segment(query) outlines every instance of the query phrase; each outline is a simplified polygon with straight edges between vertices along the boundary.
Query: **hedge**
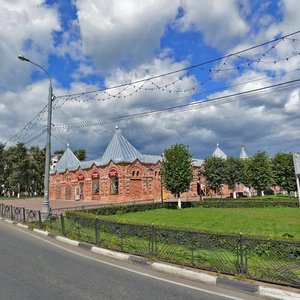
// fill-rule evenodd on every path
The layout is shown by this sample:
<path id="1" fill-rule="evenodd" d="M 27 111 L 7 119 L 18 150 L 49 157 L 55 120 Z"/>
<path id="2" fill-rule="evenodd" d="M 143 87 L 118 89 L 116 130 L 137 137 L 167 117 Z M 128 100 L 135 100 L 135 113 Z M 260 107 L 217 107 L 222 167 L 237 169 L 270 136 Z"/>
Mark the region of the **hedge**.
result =
<path id="1" fill-rule="evenodd" d="M 225 202 L 223 199 L 212 199 L 203 201 L 182 202 L 182 208 L 200 207 L 207 208 L 243 208 L 266 207 L 298 207 L 298 201 L 294 200 L 283 201 L 277 200 L 272 200 L 264 201 L 251 199 L 236 200 L 228 199 L 227 198 Z M 81 215 L 84 216 L 88 214 L 95 216 L 106 216 L 118 214 L 123 214 L 127 213 L 158 209 L 164 208 L 173 209 L 177 209 L 177 200 L 172 202 L 155 203 L 139 204 L 129 205 L 107 206 L 99 208 L 95 208 L 83 210 Z"/>

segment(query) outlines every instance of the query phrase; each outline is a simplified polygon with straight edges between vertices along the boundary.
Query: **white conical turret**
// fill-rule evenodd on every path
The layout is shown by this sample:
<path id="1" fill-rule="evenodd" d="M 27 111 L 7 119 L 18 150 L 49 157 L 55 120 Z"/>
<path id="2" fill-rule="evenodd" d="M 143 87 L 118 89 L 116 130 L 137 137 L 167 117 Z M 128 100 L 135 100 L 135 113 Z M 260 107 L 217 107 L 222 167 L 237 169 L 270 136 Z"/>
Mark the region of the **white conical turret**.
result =
<path id="1" fill-rule="evenodd" d="M 121 130 L 118 126 L 116 126 L 114 135 L 113 136 L 104 153 L 101 159 L 101 163 L 106 164 L 110 162 L 108 161 L 114 161 L 115 163 L 124 162 L 131 162 L 137 159 L 142 160 L 143 156 L 126 138 L 122 135 Z"/>
<path id="2" fill-rule="evenodd" d="M 71 170 L 73 170 L 79 167 L 80 163 L 80 162 L 73 152 L 71 150 L 69 147 L 69 143 L 65 151 L 57 163 L 54 169 L 54 171 L 62 172 L 66 170 L 66 169 Z"/>
<path id="3" fill-rule="evenodd" d="M 219 157 L 223 159 L 227 159 L 227 155 L 223 152 L 219 146 L 219 143 L 217 143 L 217 146 L 214 152 L 213 152 L 212 156 Z"/>
<path id="4" fill-rule="evenodd" d="M 248 156 L 244 148 L 244 146 L 241 147 L 240 157 L 241 159 L 245 159 L 249 157 Z"/>

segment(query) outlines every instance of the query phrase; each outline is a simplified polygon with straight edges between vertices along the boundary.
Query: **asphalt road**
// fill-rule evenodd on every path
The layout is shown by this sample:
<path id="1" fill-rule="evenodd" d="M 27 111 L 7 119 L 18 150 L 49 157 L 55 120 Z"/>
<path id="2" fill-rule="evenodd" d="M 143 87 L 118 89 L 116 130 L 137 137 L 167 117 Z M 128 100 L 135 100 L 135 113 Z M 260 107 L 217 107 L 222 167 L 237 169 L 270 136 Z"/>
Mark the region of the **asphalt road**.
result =
<path id="1" fill-rule="evenodd" d="M 217 299 L 260 299 L 252 295 L 244 294 L 237 291 L 231 291 L 195 282 L 185 280 L 151 271 L 139 266 L 127 264 L 91 253 L 85 250 L 66 245 L 47 237 L 42 237 L 28 230 L 0 221 L 0 299 L 6 300 L 23 299 L 66 299 L 70 300 L 81 299 L 131 299 L 148 300 L 161 299 L 165 300 L 172 299 L 204 299 L 208 300 Z"/>

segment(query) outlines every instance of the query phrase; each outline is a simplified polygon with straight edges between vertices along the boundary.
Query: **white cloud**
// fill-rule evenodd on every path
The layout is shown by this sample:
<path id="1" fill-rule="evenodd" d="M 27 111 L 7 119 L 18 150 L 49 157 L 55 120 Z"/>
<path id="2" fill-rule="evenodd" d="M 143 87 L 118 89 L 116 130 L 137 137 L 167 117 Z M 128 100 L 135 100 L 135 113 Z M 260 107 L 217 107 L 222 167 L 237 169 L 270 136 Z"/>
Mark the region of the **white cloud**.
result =
<path id="1" fill-rule="evenodd" d="M 290 93 L 289 97 L 284 107 L 287 112 L 295 113 L 299 113 L 300 102 L 299 89 L 296 89 Z"/>
<path id="2" fill-rule="evenodd" d="M 281 21 L 276 23 L 273 23 L 270 27 L 270 32 L 279 32 L 283 34 L 287 34 L 287 33 L 299 30 L 300 22 L 299 18 L 300 2 L 297 0 L 281 0 L 279 6 L 280 6 L 283 17 Z"/>
<path id="3" fill-rule="evenodd" d="M 142 2 L 138 0 L 108 1 L 82 0 L 76 0 L 77 12 L 82 40 L 82 45 L 83 53 L 92 57 L 94 62 L 98 67 L 99 72 L 104 73 L 108 71 L 112 68 L 123 64 L 128 65 L 135 65 L 139 64 L 150 57 L 153 51 L 160 48 L 160 39 L 164 34 L 166 26 L 176 15 L 179 1 L 173 1 L 163 0 L 158 1 L 154 0 Z"/>
<path id="4" fill-rule="evenodd" d="M 76 71 L 72 74 L 72 78 L 77 81 L 81 79 L 82 80 L 84 80 L 84 77 L 87 76 L 94 74 L 95 71 L 94 68 L 86 64 L 82 63 L 80 63 L 80 64 Z"/>
<path id="5" fill-rule="evenodd" d="M 23 68 L 20 72 L 20 63 L 17 58 L 17 54 L 24 54 L 36 59 L 46 65 L 47 55 L 53 50 L 53 31 L 60 30 L 57 11 L 52 7 L 46 6 L 43 0 L 20 0 L 10 1 L 0 0 L 0 49 L 1 59 L 0 80 L 1 84 L 0 89 L 4 90 L 14 87 L 20 83 L 25 83 L 24 71 L 29 77 L 29 68 Z"/>
<path id="6" fill-rule="evenodd" d="M 214 0 L 207 1 L 205 0 L 196 1 L 192 0 L 182 0 L 182 6 L 185 14 L 178 20 L 178 27 L 183 32 L 191 30 L 199 31 L 203 34 L 205 42 L 209 45 L 221 49 L 227 48 L 229 46 L 235 41 L 245 36 L 249 29 L 248 25 L 239 12 L 239 1 L 231 0 L 224 1 Z"/>
<path id="7" fill-rule="evenodd" d="M 21 130 L 28 122 L 32 120 L 34 116 L 38 114 L 47 103 L 48 97 L 48 89 L 49 83 L 47 79 L 46 81 L 36 82 L 28 86 L 24 89 L 13 92 L 9 91 L 1 93 L 1 102 L 4 109 L 0 111 L 1 126 L 0 135 L 0 140 L 3 142 L 7 141 Z M 28 141 L 30 137 L 40 132 L 45 125 L 46 113 L 41 114 L 41 121 L 29 131 L 24 131 L 24 140 L 20 140 L 24 142 Z"/>
<path id="8" fill-rule="evenodd" d="M 21 65 L 16 56 L 22 51 L 45 67 L 50 54 L 54 54 L 66 57 L 65 62 L 59 56 L 60 67 L 55 60 L 52 65 L 63 71 L 53 74 L 55 95 L 69 94 L 97 90 L 100 82 L 107 86 L 113 86 L 183 68 L 189 65 L 188 59 L 203 46 L 192 43 L 190 47 L 195 47 L 186 61 L 176 61 L 176 57 L 183 57 L 184 49 L 177 49 L 167 42 L 180 31 L 179 39 L 183 39 L 185 47 L 190 40 L 185 40 L 185 33 L 195 32 L 199 37 L 203 35 L 204 41 L 222 56 L 222 49 L 227 49 L 229 53 L 272 39 L 279 34 L 291 32 L 300 26 L 297 14 L 298 1 L 281 1 L 280 11 L 266 13 L 263 3 L 252 5 L 252 1 L 166 1 L 110 1 L 74 0 L 78 19 L 67 20 L 70 24 L 57 41 L 52 37 L 53 32 L 60 29 L 68 16 L 59 16 L 55 6 L 45 5 L 42 0 L 6 1 L 0 0 L 0 51 L 3 59 L 0 74 L 0 120 L 0 140 L 5 141 L 23 127 L 47 102 L 48 81 L 36 81 L 22 89 L 32 70 L 29 64 Z M 283 151 L 297 150 L 295 140 L 299 137 L 298 110 L 292 108 L 299 107 L 299 91 L 292 88 L 286 91 L 275 90 L 227 104 L 141 118 L 122 122 L 118 121 L 97 127 L 79 128 L 65 132 L 53 132 L 62 140 L 70 143 L 72 149 L 86 148 L 90 158 L 99 157 L 109 141 L 117 124 L 122 128 L 125 136 L 143 153 L 156 154 L 175 143 L 189 144 L 191 151 L 196 157 L 203 158 L 212 153 L 218 140 L 227 154 L 238 155 L 241 145 L 245 144 L 250 155 L 261 148 L 274 153 L 280 146 Z M 59 109 L 53 109 L 53 124 L 79 122 L 124 115 L 184 104 L 190 100 L 188 90 L 197 85 L 195 76 L 191 75 L 180 80 L 178 74 L 147 82 L 131 85 L 124 89 L 118 88 L 81 98 L 81 102 L 68 101 Z M 265 77 L 295 70 L 300 67 L 299 57 L 276 64 L 257 64 L 234 71 L 215 74 L 213 80 L 202 88 L 212 89 L 222 81 L 232 87 L 210 96 L 222 96 L 296 78 L 297 72 L 287 73 L 279 77 Z M 267 60 L 275 60 L 298 51 L 299 42 L 286 41 L 281 43 L 268 53 Z M 94 84 L 87 84 L 85 76 L 96 75 L 96 72 L 107 75 Z M 73 71 L 73 82 L 65 82 L 63 77 L 65 70 Z M 30 132 L 31 136 L 38 133 L 46 124 L 45 115 L 37 129 Z M 64 144 L 53 138 L 53 149 L 64 148 Z M 231 57 L 224 69 L 234 66 L 236 59 Z M 259 55 L 261 50 L 253 50 L 252 56 Z M 44 146 L 45 138 L 36 141 Z M 181 4 L 185 11 L 177 13 Z M 164 49 L 160 46 L 163 37 Z M 214 53 L 208 52 L 205 57 Z"/>

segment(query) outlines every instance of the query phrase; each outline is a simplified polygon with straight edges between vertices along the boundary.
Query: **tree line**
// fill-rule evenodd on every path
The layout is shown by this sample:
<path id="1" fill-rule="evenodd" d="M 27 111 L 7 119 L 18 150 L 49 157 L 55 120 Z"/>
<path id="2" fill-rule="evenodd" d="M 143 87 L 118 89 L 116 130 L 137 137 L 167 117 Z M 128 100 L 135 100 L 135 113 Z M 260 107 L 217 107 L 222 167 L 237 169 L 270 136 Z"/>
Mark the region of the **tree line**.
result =
<path id="1" fill-rule="evenodd" d="M 19 143 L 5 150 L 5 144 L 0 143 L 0 196 L 13 196 L 20 195 L 20 193 L 24 193 L 30 196 L 43 194 L 45 166 L 45 149 L 41 149 L 37 146 L 33 146 L 28 149 L 23 143 Z M 77 156 L 79 160 L 84 160 L 86 157 L 86 153 L 83 148 L 73 152 Z M 63 154 L 64 150 L 58 150 L 53 153 L 59 157 Z"/>
<path id="2" fill-rule="evenodd" d="M 278 153 L 271 157 L 264 151 L 259 151 L 253 156 L 246 159 L 235 158 L 230 156 L 225 159 L 218 157 L 212 156 L 205 159 L 204 166 L 199 172 L 198 176 L 204 176 L 208 187 L 216 193 L 219 193 L 225 183 L 234 193 L 238 184 L 242 184 L 250 190 L 255 189 L 259 194 L 275 185 L 280 186 L 282 190 L 286 190 L 289 193 L 296 190 L 296 184 L 292 153 Z M 43 194 L 45 165 L 45 149 L 40 149 L 37 145 L 27 149 L 23 143 L 19 143 L 5 150 L 5 145 L 0 143 L 0 195 L 13 196 L 21 193 L 25 193 L 29 195 L 39 195 Z M 179 198 L 181 193 L 188 190 L 193 177 L 192 164 L 192 156 L 187 146 L 181 144 L 177 144 L 166 150 L 161 172 L 166 188 Z M 83 148 L 73 152 L 82 162 L 86 157 L 86 152 Z M 53 153 L 59 157 L 63 154 L 64 150 L 58 150 Z"/>
<path id="3" fill-rule="evenodd" d="M 220 192 L 223 185 L 227 184 L 235 196 L 235 191 L 238 184 L 243 184 L 247 189 L 250 197 L 251 195 L 251 189 L 255 189 L 257 193 L 263 195 L 265 191 L 269 189 L 273 186 L 278 186 L 289 193 L 297 189 L 292 153 L 286 153 L 280 152 L 271 157 L 264 151 L 258 151 L 254 156 L 244 159 L 231 157 L 229 156 L 226 160 L 219 157 L 213 156 L 205 159 L 205 167 L 201 174 L 205 176 L 208 187 L 216 193 Z"/>
<path id="4" fill-rule="evenodd" d="M 273 186 L 278 186 L 289 193 L 297 189 L 292 153 L 278 153 L 271 157 L 264 151 L 258 151 L 254 156 L 244 159 L 229 156 L 225 159 L 215 156 L 211 156 L 205 159 L 203 164 L 198 173 L 198 178 L 204 177 L 208 188 L 218 194 L 222 191 L 222 186 L 227 185 L 233 192 L 233 197 L 236 197 L 236 189 L 239 184 L 243 184 L 248 192 L 248 196 L 251 196 L 251 190 L 255 190 L 259 194 L 263 195 L 264 191 L 268 190 Z M 190 185 L 194 177 L 193 170 L 193 160 L 188 146 L 181 144 L 175 144 L 169 148 L 165 149 L 162 163 L 161 174 L 165 188 L 171 192 L 178 200 L 178 206 L 181 207 L 180 195 L 190 189 Z M 199 183 L 200 189 L 198 194 L 202 194 L 200 181 Z"/>

